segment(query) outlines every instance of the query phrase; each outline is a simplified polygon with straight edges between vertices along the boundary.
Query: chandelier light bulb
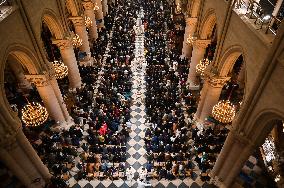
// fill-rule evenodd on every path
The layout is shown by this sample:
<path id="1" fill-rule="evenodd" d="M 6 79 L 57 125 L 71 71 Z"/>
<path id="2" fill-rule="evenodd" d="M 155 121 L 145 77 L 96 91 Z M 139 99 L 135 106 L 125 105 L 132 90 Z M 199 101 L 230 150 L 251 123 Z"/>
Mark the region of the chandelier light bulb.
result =
<path id="1" fill-rule="evenodd" d="M 92 21 L 90 17 L 85 16 L 85 25 L 88 29 L 89 28 L 92 26 Z"/>
<path id="2" fill-rule="evenodd" d="M 56 61 L 53 62 L 53 66 L 55 70 L 55 75 L 56 79 L 61 79 L 65 78 L 68 74 L 68 67 L 66 65 L 65 66 L 63 62 L 59 61 L 54 60 Z"/>
<path id="3" fill-rule="evenodd" d="M 77 48 L 78 47 L 82 46 L 83 43 L 81 38 L 80 38 L 78 34 L 75 34 L 75 35 L 72 40 L 72 42 L 73 46 Z"/>
<path id="4" fill-rule="evenodd" d="M 216 105 L 214 105 L 212 112 L 213 118 L 222 123 L 228 123 L 232 122 L 235 116 L 236 112 L 234 107 L 229 100 L 221 100 L 223 101 L 219 101 Z"/>
<path id="5" fill-rule="evenodd" d="M 22 110 L 22 121 L 28 126 L 38 126 L 42 124 L 47 120 L 49 115 L 46 108 L 44 107 L 39 103 L 31 102 L 33 103 L 28 103 Z"/>
<path id="6" fill-rule="evenodd" d="M 95 3 L 94 8 L 95 11 L 99 10 L 99 7 L 97 3 Z"/>
<path id="7" fill-rule="evenodd" d="M 197 37 L 191 36 L 190 33 L 187 39 L 187 41 L 190 45 L 191 44 L 196 40 L 197 40 Z"/>
<path id="8" fill-rule="evenodd" d="M 199 62 L 200 63 L 196 65 L 196 72 L 202 76 L 204 76 L 204 74 L 206 67 L 212 62 L 207 58 L 205 59 L 204 59 Z"/>

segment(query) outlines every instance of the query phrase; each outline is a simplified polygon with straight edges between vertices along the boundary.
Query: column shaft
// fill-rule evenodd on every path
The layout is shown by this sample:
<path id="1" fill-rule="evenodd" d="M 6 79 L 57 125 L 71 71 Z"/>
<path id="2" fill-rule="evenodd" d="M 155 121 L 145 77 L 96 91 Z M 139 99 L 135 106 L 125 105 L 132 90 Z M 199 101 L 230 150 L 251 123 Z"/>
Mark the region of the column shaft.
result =
<path id="1" fill-rule="evenodd" d="M 214 87 L 210 85 L 209 85 L 204 102 L 201 114 L 200 115 L 200 120 L 203 121 L 210 115 L 211 115 L 212 110 L 214 105 L 217 104 L 222 90 L 222 87 Z"/>
<path id="2" fill-rule="evenodd" d="M 88 34 L 86 30 L 85 21 L 82 17 L 73 17 L 69 18 L 71 19 L 74 25 L 75 29 L 75 33 L 79 35 L 80 39 L 81 38 L 83 43 L 81 47 L 80 46 L 80 51 L 85 52 L 90 56 L 90 47 L 88 38 Z"/>
<path id="3" fill-rule="evenodd" d="M 205 83 L 204 82 L 203 87 L 200 93 L 200 99 L 199 101 L 197 110 L 195 114 L 195 118 L 199 119 L 200 118 L 200 114 L 203 108 L 205 99 L 208 89 L 208 86 L 209 84 L 206 80 Z"/>
<path id="4" fill-rule="evenodd" d="M 18 139 L 19 144 L 25 152 L 26 154 L 30 159 L 37 169 L 38 171 L 44 179 L 45 180 L 47 180 L 51 178 L 51 174 L 50 174 L 48 169 L 43 163 L 36 152 L 31 145 L 22 131 L 20 131 L 17 136 L 17 141 Z"/>
<path id="5" fill-rule="evenodd" d="M 92 26 L 87 29 L 89 29 L 90 37 L 92 40 L 96 40 L 98 38 L 98 34 L 97 29 L 96 20 L 93 8 L 92 10 L 85 10 L 85 15 L 89 17 L 90 17 L 90 18 L 92 22 Z"/>
<path id="6" fill-rule="evenodd" d="M 39 93 L 43 102 L 49 113 L 50 117 L 56 121 L 57 122 L 63 123 L 65 122 L 65 118 L 61 109 L 58 101 L 51 84 L 48 81 L 47 83 L 40 85 L 38 85 L 36 86 Z"/>
<path id="7" fill-rule="evenodd" d="M 82 39 L 83 43 L 81 47 L 80 46 L 80 51 L 85 52 L 88 54 L 89 52 L 90 54 L 90 49 L 89 45 L 88 36 L 86 29 L 86 26 L 84 25 L 76 25 L 75 28 L 76 35 L 77 33 L 81 39 Z"/>
<path id="8" fill-rule="evenodd" d="M 54 78 L 51 79 L 51 84 L 53 89 L 58 101 L 62 111 L 65 118 L 66 123 L 67 122 L 71 122 L 71 118 L 68 111 L 64 101 L 59 87 L 56 79 Z"/>
<path id="9" fill-rule="evenodd" d="M 243 136 L 239 135 L 235 130 L 231 130 L 231 131 L 228 135 L 220 154 L 219 155 L 212 171 L 211 172 L 211 177 L 218 180 L 216 183 L 222 185 L 221 187 L 232 187 L 232 183 L 233 184 L 235 179 L 238 175 L 245 163 L 253 152 L 255 148 L 255 147 L 251 142 L 251 141 Z"/>
<path id="10" fill-rule="evenodd" d="M 17 163 L 17 161 L 15 161 L 7 151 L 1 148 L 0 149 L 0 158 L 1 160 L 11 171 L 21 182 L 22 183 L 23 183 L 25 187 L 28 187 L 35 188 L 35 186 L 31 185 L 32 180 L 26 173 Z"/>
<path id="11" fill-rule="evenodd" d="M 219 100 L 220 94 L 224 85 L 230 78 L 231 77 L 221 77 L 215 76 L 205 75 L 204 94 L 202 90 L 202 93 L 201 100 L 198 106 L 198 108 L 196 116 L 201 122 L 205 120 L 211 113 L 214 105 L 217 104 L 218 100 Z"/>
<path id="12" fill-rule="evenodd" d="M 106 16 L 108 13 L 108 7 L 107 0 L 102 0 L 101 4 L 102 2 L 102 6 L 103 16 Z"/>
<path id="13" fill-rule="evenodd" d="M 60 49 L 61 57 L 63 61 L 63 62 L 68 68 L 68 73 L 69 83 L 71 88 L 80 88 L 82 83 L 78 67 L 77 62 L 73 48 L 72 44 L 70 40 L 56 40 L 52 42 L 57 45 Z"/>
<path id="14" fill-rule="evenodd" d="M 26 154 L 17 140 L 9 146 L 9 148 L 4 151 L 5 157 L 8 157 L 9 162 L 12 162 L 16 164 L 13 164 L 11 169 L 14 168 L 20 170 L 20 172 L 24 171 L 25 175 L 27 176 L 28 180 L 27 184 L 30 185 L 26 187 L 32 187 L 36 188 L 43 187 L 45 184 L 45 182 L 43 178 L 33 163 Z M 25 181 L 27 177 L 21 177 L 24 178 Z"/>
<path id="15" fill-rule="evenodd" d="M 96 21 L 94 9 L 94 5 L 93 2 L 89 1 L 83 1 L 82 3 L 85 10 L 84 13 L 86 14 L 84 15 L 90 18 L 92 22 L 92 26 L 88 28 L 89 30 L 89 32 L 91 40 L 96 40 L 98 37 L 98 35 Z"/>
<path id="16" fill-rule="evenodd" d="M 190 44 L 187 42 L 187 38 L 188 38 L 190 34 L 190 36 L 194 36 L 194 35 L 196 28 L 197 18 L 187 18 L 186 21 L 186 25 L 184 37 L 182 53 L 184 56 L 189 58 L 191 57 L 192 49 L 192 44 Z"/>
<path id="17" fill-rule="evenodd" d="M 102 4 L 101 0 L 94 0 L 96 6 L 97 5 L 99 7 L 95 12 L 96 21 L 97 20 L 102 20 L 100 21 L 102 22 L 98 23 L 98 27 L 102 27 L 104 26 L 103 13 L 102 8 Z"/>
<path id="18" fill-rule="evenodd" d="M 196 85 L 197 83 L 197 79 L 196 66 L 204 57 L 204 56 L 206 49 L 207 45 L 211 42 L 208 40 L 196 40 L 193 44 L 193 48 L 191 60 L 189 72 L 188 78 L 188 82 L 192 85 Z"/>

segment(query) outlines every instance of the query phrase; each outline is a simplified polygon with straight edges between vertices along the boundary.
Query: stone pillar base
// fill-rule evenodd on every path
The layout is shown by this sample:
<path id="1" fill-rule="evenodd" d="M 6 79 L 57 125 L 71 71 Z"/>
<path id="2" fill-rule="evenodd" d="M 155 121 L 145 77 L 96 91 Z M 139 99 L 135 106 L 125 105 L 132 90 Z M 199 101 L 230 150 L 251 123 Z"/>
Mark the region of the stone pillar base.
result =
<path id="1" fill-rule="evenodd" d="M 76 124 L 72 121 L 74 120 L 70 120 L 69 122 L 64 122 L 64 123 L 60 125 L 60 128 L 63 130 L 69 130 L 70 127 Z"/>
<path id="2" fill-rule="evenodd" d="M 189 82 L 188 86 L 187 86 L 189 90 L 199 90 L 200 89 L 200 85 L 198 84 L 194 84 L 190 82 Z"/>
<path id="3" fill-rule="evenodd" d="M 84 67 L 89 66 L 93 66 L 94 61 L 93 57 L 89 57 L 91 58 L 87 58 L 80 61 L 79 64 L 81 66 L 86 66 Z"/>

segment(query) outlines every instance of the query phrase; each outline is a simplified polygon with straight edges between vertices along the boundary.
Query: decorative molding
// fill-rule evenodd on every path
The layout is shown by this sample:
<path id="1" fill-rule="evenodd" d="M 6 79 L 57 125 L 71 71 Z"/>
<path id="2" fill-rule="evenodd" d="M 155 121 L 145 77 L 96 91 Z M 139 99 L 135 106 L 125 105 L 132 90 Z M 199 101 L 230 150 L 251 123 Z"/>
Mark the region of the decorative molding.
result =
<path id="1" fill-rule="evenodd" d="M 82 1 L 82 4 L 85 10 L 93 10 L 94 8 L 94 3 L 90 1 Z"/>
<path id="2" fill-rule="evenodd" d="M 60 50 L 61 50 L 73 48 L 72 42 L 71 39 L 67 38 L 66 39 L 54 40 L 52 40 L 52 43 L 56 45 L 58 45 L 56 46 L 60 48 Z"/>
<path id="3" fill-rule="evenodd" d="M 206 49 L 207 47 L 211 42 L 211 40 L 206 40 L 198 39 L 194 41 L 193 42 L 192 44 L 194 48 L 201 49 Z"/>
<path id="4" fill-rule="evenodd" d="M 228 80 L 230 80 L 230 77 L 226 77 L 212 76 L 206 76 L 205 78 L 212 87 L 214 87 L 218 88 L 223 87 Z"/>
<path id="5" fill-rule="evenodd" d="M 85 26 L 85 20 L 82 18 L 84 17 L 78 16 L 74 17 L 69 17 L 69 19 L 73 22 L 74 26 Z"/>
<path id="6" fill-rule="evenodd" d="M 49 83 L 50 75 L 47 73 L 46 73 L 42 75 L 25 75 L 26 79 L 37 86 L 38 87 L 43 87 L 49 85 Z"/>

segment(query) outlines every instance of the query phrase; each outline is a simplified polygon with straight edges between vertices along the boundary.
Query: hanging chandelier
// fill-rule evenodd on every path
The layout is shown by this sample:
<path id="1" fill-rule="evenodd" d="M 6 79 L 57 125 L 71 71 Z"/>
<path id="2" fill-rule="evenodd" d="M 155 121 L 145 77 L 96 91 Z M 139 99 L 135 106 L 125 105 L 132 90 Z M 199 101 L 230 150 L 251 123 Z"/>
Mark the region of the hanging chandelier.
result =
<path id="1" fill-rule="evenodd" d="M 47 120 L 49 115 L 46 108 L 44 107 L 39 103 L 32 102 L 34 103 L 28 103 L 22 110 L 22 121 L 28 126 L 38 126 L 42 124 Z"/>
<path id="2" fill-rule="evenodd" d="M 202 60 L 199 62 L 200 63 L 196 65 L 196 72 L 202 76 L 204 76 L 204 72 L 206 68 L 211 62 L 208 58 Z"/>
<path id="3" fill-rule="evenodd" d="M 273 137 L 269 135 L 265 140 L 262 146 L 263 152 L 265 156 L 265 160 L 268 162 L 272 162 L 271 161 L 276 159 L 276 155 L 275 146 L 274 138 Z"/>
<path id="4" fill-rule="evenodd" d="M 82 46 L 83 43 L 81 38 L 80 38 L 78 34 L 75 34 L 75 35 L 72 40 L 72 42 L 73 46 L 77 48 L 78 47 Z"/>
<path id="5" fill-rule="evenodd" d="M 92 21 L 90 17 L 85 16 L 85 25 L 88 29 L 89 28 L 92 26 Z"/>
<path id="6" fill-rule="evenodd" d="M 63 62 L 59 61 L 54 60 L 56 61 L 53 62 L 53 66 L 55 70 L 55 75 L 56 79 L 61 79 L 65 78 L 68 74 L 68 67 L 66 65 L 65 66 Z"/>
<path id="7" fill-rule="evenodd" d="M 94 11 L 100 10 L 99 9 L 99 7 L 97 3 L 95 3 L 94 7 Z"/>
<path id="8" fill-rule="evenodd" d="M 219 101 L 216 105 L 214 105 L 212 112 L 213 118 L 222 123 L 228 123 L 232 122 L 235 116 L 236 112 L 234 107 L 229 100 L 221 100 L 223 101 Z"/>
<path id="9" fill-rule="evenodd" d="M 197 37 L 191 36 L 190 33 L 187 39 L 187 41 L 190 45 L 191 44 L 196 40 L 197 40 Z"/>

